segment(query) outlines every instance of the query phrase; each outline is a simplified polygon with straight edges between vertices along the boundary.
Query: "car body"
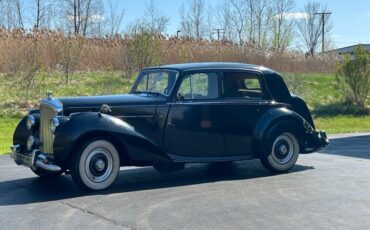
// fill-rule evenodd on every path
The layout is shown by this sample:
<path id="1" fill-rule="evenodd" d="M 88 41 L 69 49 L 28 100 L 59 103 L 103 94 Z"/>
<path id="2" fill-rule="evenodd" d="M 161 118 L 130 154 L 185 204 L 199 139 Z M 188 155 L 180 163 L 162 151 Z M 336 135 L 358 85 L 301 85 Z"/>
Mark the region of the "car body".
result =
<path id="1" fill-rule="evenodd" d="M 50 94 L 40 102 L 40 108 L 30 111 L 28 116 L 22 119 L 16 129 L 13 137 L 12 156 L 17 164 L 28 166 L 39 176 L 55 176 L 69 171 L 76 183 L 88 190 L 100 190 L 109 187 L 114 181 L 121 166 L 154 166 L 158 171 L 165 172 L 182 169 L 185 163 L 202 162 L 207 163 L 236 161 L 260 158 L 263 164 L 269 169 L 276 172 L 285 172 L 295 164 L 299 153 L 311 153 L 324 148 L 329 143 L 325 132 L 316 131 L 311 115 L 304 100 L 290 93 L 281 76 L 273 70 L 259 66 L 237 63 L 191 63 L 168 65 L 144 69 L 139 75 L 129 94 L 121 95 L 63 98 L 53 98 Z"/>

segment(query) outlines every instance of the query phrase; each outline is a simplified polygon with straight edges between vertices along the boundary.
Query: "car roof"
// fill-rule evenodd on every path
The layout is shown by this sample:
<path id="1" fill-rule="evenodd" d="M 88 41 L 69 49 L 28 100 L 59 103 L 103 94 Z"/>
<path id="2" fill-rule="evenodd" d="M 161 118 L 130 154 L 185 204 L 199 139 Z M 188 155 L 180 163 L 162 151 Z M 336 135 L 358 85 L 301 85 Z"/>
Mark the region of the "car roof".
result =
<path id="1" fill-rule="evenodd" d="M 143 70 L 143 71 L 147 70 L 160 69 L 171 69 L 176 70 L 181 72 L 184 71 L 198 70 L 207 69 L 219 69 L 248 70 L 252 70 L 264 73 L 276 73 L 275 71 L 265 67 L 251 64 L 240 63 L 230 62 L 198 62 L 196 63 L 190 63 L 172 64 L 153 67 L 150 67 Z"/>

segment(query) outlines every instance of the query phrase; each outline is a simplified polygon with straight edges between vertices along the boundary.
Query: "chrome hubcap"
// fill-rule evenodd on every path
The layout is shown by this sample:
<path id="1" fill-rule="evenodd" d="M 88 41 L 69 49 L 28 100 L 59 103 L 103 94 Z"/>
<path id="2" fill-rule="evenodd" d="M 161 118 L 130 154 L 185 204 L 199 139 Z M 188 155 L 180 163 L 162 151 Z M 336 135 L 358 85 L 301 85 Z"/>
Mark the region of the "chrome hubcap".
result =
<path id="1" fill-rule="evenodd" d="M 105 167 L 105 164 L 103 160 L 97 160 L 95 163 L 95 167 L 98 171 L 102 171 Z"/>
<path id="2" fill-rule="evenodd" d="M 284 133 L 276 138 L 273 144 L 272 149 L 271 155 L 276 163 L 281 164 L 285 164 L 289 162 L 292 158 L 294 154 L 295 148 L 293 137 L 288 133 Z"/>
<path id="3" fill-rule="evenodd" d="M 280 155 L 281 154 L 286 154 L 288 150 L 287 146 L 285 145 L 281 145 L 279 148 Z"/>
<path id="4" fill-rule="evenodd" d="M 86 160 L 85 165 L 86 174 L 89 179 L 94 182 L 99 183 L 104 181 L 111 175 L 113 168 L 113 159 L 111 154 L 107 149 L 103 148 L 96 148 L 90 152 Z"/>

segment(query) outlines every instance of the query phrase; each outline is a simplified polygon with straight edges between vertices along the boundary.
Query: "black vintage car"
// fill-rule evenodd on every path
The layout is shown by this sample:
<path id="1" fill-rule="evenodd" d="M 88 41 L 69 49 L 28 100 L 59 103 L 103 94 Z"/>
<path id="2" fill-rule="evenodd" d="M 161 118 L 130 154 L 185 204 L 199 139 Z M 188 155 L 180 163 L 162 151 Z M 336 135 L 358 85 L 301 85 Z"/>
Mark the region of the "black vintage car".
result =
<path id="1" fill-rule="evenodd" d="M 22 119 L 14 133 L 12 151 L 12 157 L 17 164 L 30 167 L 33 172 L 42 177 L 58 176 L 65 172 L 70 173 L 77 184 L 88 190 L 101 190 L 110 186 L 115 180 L 121 166 L 152 166 L 160 172 L 165 172 L 182 169 L 185 163 L 200 162 L 227 162 L 259 158 L 265 167 L 275 172 L 284 172 L 292 168 L 297 160 L 299 153 L 310 153 L 323 148 L 329 143 L 325 133 L 316 131 L 309 111 L 305 103 L 300 97 L 290 94 L 281 76 L 273 70 L 258 66 L 236 63 L 193 63 L 169 65 L 144 69 L 140 74 L 128 95 L 121 95 L 66 98 L 53 98 L 50 94 L 40 102 L 40 108 L 30 111 L 28 116 Z"/>

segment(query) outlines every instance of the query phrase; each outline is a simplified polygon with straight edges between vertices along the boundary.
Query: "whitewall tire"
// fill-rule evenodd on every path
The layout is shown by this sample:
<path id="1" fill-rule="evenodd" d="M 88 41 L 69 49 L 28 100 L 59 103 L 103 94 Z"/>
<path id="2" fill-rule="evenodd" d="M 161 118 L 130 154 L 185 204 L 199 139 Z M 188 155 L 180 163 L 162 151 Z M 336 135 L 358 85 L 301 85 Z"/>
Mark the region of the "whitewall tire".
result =
<path id="1" fill-rule="evenodd" d="M 292 168 L 295 164 L 298 158 L 299 154 L 299 144 L 296 138 L 293 133 L 287 132 L 283 132 L 275 137 L 271 143 L 269 143 L 270 149 L 269 155 L 265 157 L 261 158 L 263 165 L 268 169 L 274 172 L 283 172 L 287 171 Z"/>
<path id="2" fill-rule="evenodd" d="M 78 153 L 72 157 L 71 168 L 71 174 L 75 182 L 79 185 L 86 190 L 103 190 L 107 188 L 113 184 L 117 177 L 119 172 L 120 166 L 120 161 L 119 154 L 115 146 L 110 142 L 103 139 L 99 139 L 90 141 L 81 147 Z"/>

